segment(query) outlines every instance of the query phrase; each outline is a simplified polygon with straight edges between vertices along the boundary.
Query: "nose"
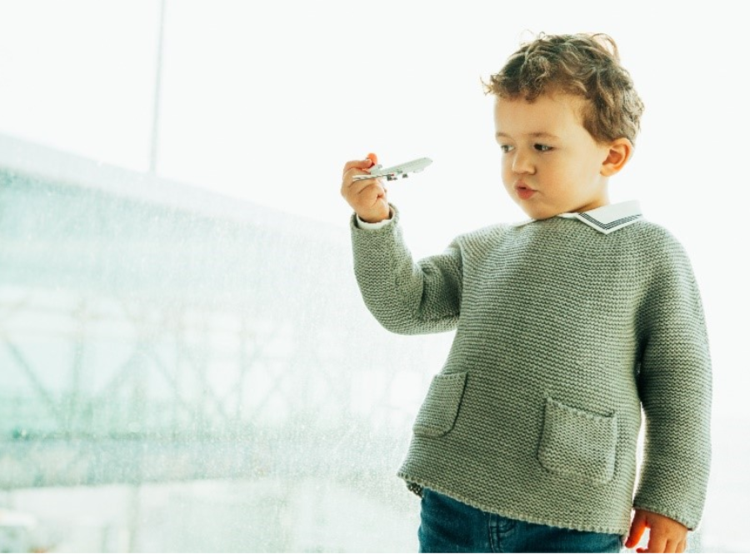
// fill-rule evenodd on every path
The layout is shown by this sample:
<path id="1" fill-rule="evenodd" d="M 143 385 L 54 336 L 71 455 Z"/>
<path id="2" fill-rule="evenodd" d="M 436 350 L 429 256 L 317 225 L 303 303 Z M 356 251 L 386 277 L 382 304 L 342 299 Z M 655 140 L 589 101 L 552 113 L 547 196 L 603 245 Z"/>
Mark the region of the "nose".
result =
<path id="1" fill-rule="evenodd" d="M 532 157 L 519 148 L 513 152 L 512 166 L 512 171 L 517 174 L 534 174 L 534 167 Z"/>

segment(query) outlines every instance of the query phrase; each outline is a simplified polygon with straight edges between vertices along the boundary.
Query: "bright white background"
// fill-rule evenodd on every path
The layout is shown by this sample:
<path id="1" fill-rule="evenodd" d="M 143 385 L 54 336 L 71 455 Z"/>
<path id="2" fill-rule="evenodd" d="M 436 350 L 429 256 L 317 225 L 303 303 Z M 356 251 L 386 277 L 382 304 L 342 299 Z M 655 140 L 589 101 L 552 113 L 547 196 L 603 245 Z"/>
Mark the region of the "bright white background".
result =
<path id="1" fill-rule="evenodd" d="M 342 164 L 375 151 L 386 165 L 429 155 L 435 162 L 426 172 L 390 187 L 390 199 L 401 208 L 407 237 L 417 257 L 439 251 L 457 234 L 494 222 L 522 219 L 523 215 L 505 196 L 499 176 L 500 153 L 493 139 L 491 99 L 483 95 L 480 82 L 498 69 L 520 41 L 538 32 L 602 31 L 614 36 L 646 106 L 635 157 L 625 171 L 612 180 L 611 200 L 640 199 L 647 217 L 670 228 L 690 253 L 704 300 L 715 366 L 715 428 L 719 437 L 725 422 L 750 422 L 746 406 L 748 360 L 745 347 L 750 306 L 743 263 L 747 259 L 748 137 L 750 117 L 747 99 L 748 26 L 737 2 L 439 2 L 248 2 L 221 0 L 170 0 L 166 8 L 156 172 L 161 176 L 331 223 L 345 232 L 350 210 L 338 194 Z M 158 0 L 84 1 L 0 0 L 0 132 L 137 171 L 148 171 L 152 133 L 159 9 Z M 709 497 L 710 509 L 726 510 L 725 535 L 746 520 L 749 506 L 726 506 L 722 498 Z M 737 456 L 732 447 L 748 437 L 724 437 L 716 449 L 714 474 L 721 474 L 723 461 Z"/>

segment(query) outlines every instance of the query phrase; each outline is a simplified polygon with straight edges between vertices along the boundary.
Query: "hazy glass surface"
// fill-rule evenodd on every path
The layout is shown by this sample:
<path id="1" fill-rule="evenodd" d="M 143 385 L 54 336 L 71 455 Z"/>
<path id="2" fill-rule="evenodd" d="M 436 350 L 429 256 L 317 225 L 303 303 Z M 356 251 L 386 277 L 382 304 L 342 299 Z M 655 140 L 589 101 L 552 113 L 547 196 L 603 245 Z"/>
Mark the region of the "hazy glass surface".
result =
<path id="1" fill-rule="evenodd" d="M 196 190 L 151 180 L 149 187 L 168 187 L 181 195 L 180 208 L 137 198 L 123 186 L 136 175 L 116 172 L 120 179 L 91 188 L 4 170 L 0 174 L 0 307 L 2 314 L 0 441 L 0 503 L 38 518 L 30 539 L 33 547 L 78 550 L 397 550 L 414 548 L 417 501 L 394 476 L 417 404 L 445 341 L 408 341 L 391 337 L 367 316 L 354 282 L 347 237 L 338 229 L 248 205 L 238 205 Z"/>

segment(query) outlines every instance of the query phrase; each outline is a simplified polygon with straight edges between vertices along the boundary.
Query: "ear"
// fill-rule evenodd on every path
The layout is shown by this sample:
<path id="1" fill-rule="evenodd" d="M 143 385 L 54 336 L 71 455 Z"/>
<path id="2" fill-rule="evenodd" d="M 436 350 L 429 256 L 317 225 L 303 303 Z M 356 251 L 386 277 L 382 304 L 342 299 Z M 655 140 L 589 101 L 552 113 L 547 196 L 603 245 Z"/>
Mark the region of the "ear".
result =
<path id="1" fill-rule="evenodd" d="M 611 142 L 608 146 L 607 158 L 603 161 L 600 172 L 603 176 L 608 177 L 618 173 L 625 165 L 629 160 L 633 152 L 633 146 L 629 139 L 623 137 Z"/>

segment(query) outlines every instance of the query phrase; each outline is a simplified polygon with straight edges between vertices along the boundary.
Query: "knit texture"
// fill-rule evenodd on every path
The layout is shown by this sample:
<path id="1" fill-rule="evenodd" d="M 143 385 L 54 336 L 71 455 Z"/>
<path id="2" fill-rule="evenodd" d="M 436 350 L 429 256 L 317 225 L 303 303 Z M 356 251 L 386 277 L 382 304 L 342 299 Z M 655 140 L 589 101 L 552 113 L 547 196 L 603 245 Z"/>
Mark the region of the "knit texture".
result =
<path id="1" fill-rule="evenodd" d="M 392 223 L 378 230 L 359 229 L 353 216 L 351 223 L 355 272 L 366 306 L 384 327 L 396 333 L 409 334 L 456 331 L 448 359 L 433 380 L 417 416 L 410 448 L 398 475 L 412 487 L 428 487 L 479 509 L 524 521 L 587 531 L 627 534 L 633 506 L 669 516 L 694 530 L 703 510 L 710 463 L 711 366 L 702 306 L 689 259 L 678 241 L 665 228 L 641 219 L 607 236 L 575 219 L 556 217 L 519 226 L 495 225 L 457 237 L 442 254 L 414 262 L 403 238 L 396 207 Z M 636 452 L 642 412 L 645 416 L 645 447 L 635 499 Z"/>

